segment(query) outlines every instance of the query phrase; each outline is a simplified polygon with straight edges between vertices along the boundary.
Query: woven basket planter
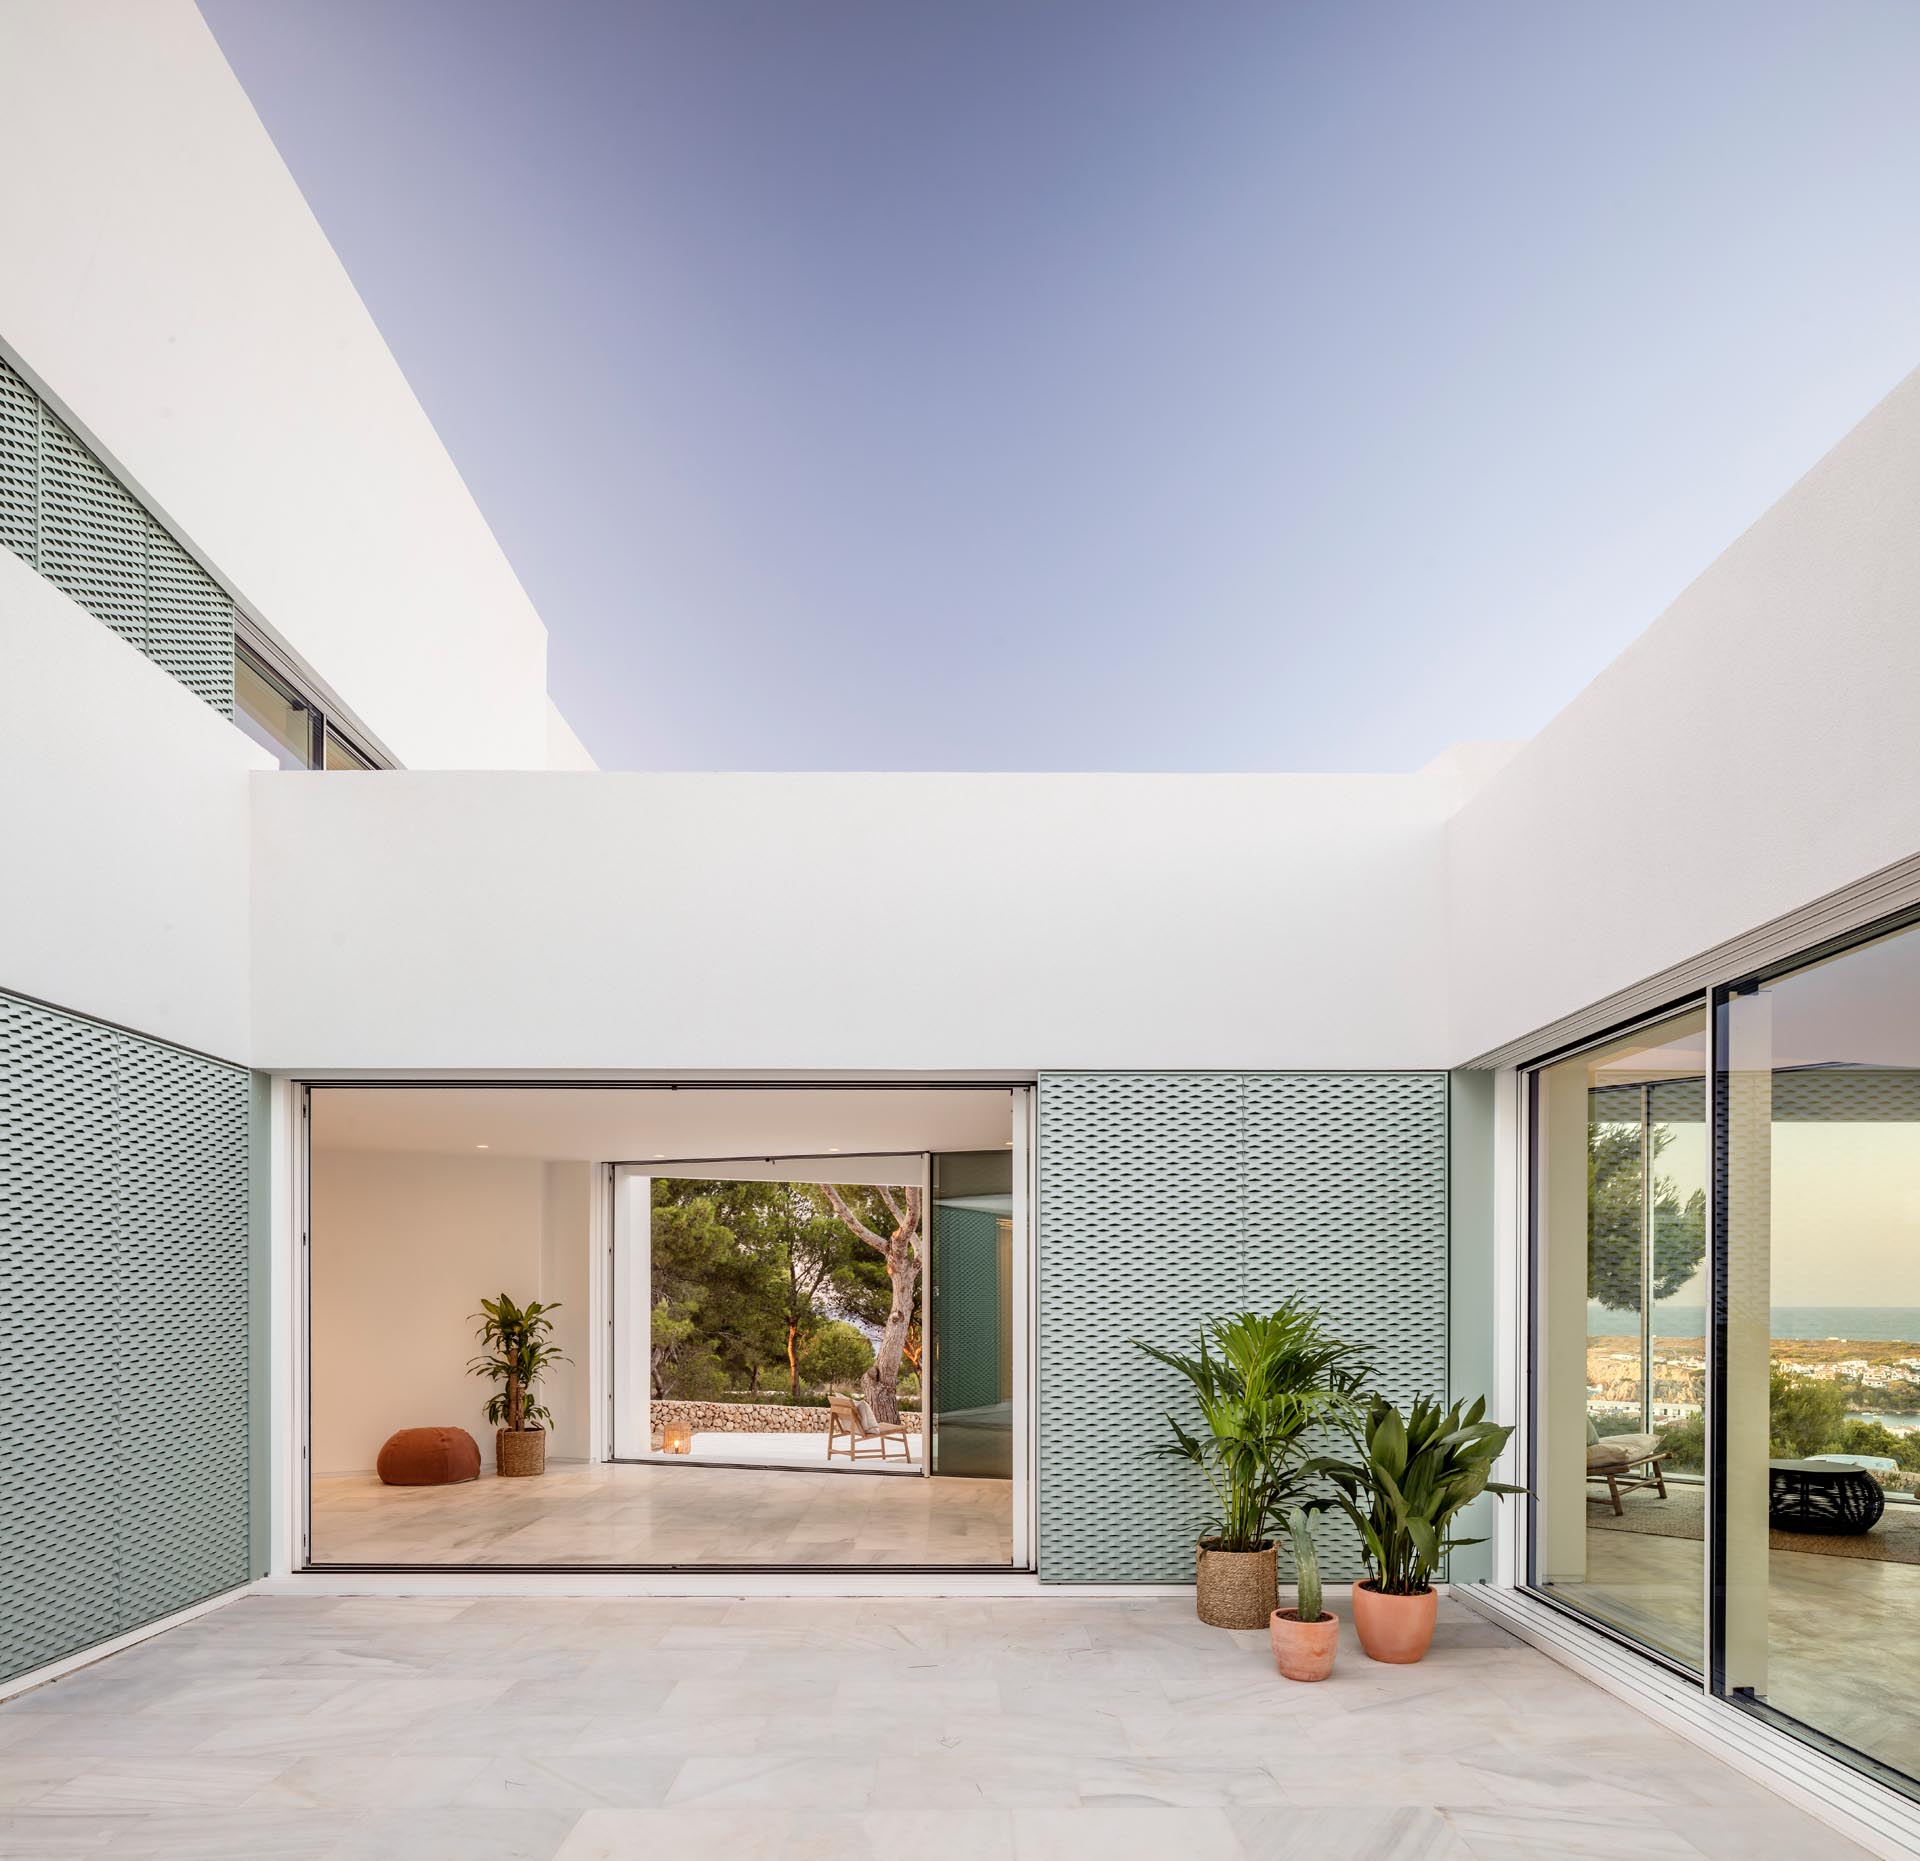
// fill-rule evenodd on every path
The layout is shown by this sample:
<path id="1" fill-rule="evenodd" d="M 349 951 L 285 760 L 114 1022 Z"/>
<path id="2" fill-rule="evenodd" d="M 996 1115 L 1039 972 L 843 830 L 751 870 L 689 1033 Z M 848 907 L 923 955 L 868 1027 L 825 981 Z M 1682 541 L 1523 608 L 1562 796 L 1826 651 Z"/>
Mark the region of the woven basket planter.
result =
<path id="1" fill-rule="evenodd" d="M 496 1432 L 496 1467 L 500 1477 L 529 1477 L 544 1473 L 546 1434 L 544 1429 L 514 1431 L 502 1428 Z"/>
<path id="2" fill-rule="evenodd" d="M 1271 1544 L 1253 1552 L 1228 1552 L 1217 1549 L 1217 1541 L 1202 1540 L 1197 1548 L 1196 1610 L 1202 1623 L 1232 1629 L 1266 1630 L 1277 1603 L 1277 1547 Z"/>

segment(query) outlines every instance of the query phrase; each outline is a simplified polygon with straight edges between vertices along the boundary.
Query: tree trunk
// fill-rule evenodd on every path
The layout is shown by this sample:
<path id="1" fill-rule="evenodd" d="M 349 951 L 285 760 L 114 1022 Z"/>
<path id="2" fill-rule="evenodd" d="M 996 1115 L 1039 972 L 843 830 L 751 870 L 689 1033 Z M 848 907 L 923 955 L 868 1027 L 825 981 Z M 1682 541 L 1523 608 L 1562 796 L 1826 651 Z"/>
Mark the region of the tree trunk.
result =
<path id="1" fill-rule="evenodd" d="M 893 1234 L 883 1239 L 851 1210 L 834 1185 L 822 1183 L 821 1187 L 836 1215 L 849 1231 L 883 1255 L 891 1283 L 891 1306 L 874 1363 L 861 1379 L 861 1390 L 880 1421 L 896 1423 L 900 1420 L 898 1393 L 899 1372 L 912 1315 L 921 1260 L 920 1243 L 921 1194 L 918 1188 L 907 1188 L 899 1199 L 884 1185 L 877 1190 L 895 1223 Z"/>
<path id="2" fill-rule="evenodd" d="M 522 1423 L 524 1399 L 521 1382 L 517 1367 L 517 1353 L 509 1357 L 508 1386 L 508 1428 L 513 1431 L 520 1431 Z"/>
<path id="3" fill-rule="evenodd" d="M 905 1343 L 913 1310 L 918 1274 L 918 1262 L 909 1239 L 897 1239 L 885 1250 L 892 1291 L 891 1306 L 873 1364 L 862 1377 L 862 1389 L 880 1422 L 896 1423 L 900 1420 L 898 1384 Z"/>
<path id="4" fill-rule="evenodd" d="M 786 1327 L 787 1335 L 787 1358 L 790 1376 L 790 1396 L 797 1401 L 798 1388 L 797 1355 L 796 1343 L 798 1328 L 796 1323 L 789 1321 Z"/>

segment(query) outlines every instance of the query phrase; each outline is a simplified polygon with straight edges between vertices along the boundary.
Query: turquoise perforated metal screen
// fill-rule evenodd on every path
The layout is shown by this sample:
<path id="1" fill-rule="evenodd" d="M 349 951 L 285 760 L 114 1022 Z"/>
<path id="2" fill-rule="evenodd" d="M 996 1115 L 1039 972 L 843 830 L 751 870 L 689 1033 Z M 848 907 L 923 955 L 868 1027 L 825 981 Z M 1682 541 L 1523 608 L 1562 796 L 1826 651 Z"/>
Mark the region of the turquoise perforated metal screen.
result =
<path id="1" fill-rule="evenodd" d="M 249 1339 L 249 1076 L 245 1071 L 0 994 L 0 1679 L 54 1661 L 248 1581 L 250 1524 Z"/>
<path id="2" fill-rule="evenodd" d="M 1180 1403 L 1178 1380 L 1131 1347 L 1130 1338 L 1192 1348 L 1203 1318 L 1296 1295 L 1323 1306 L 1340 1334 L 1372 1351 L 1382 1389 L 1398 1401 L 1447 1391 L 1447 1081 L 1441 1073 L 1043 1074 L 1039 1088 L 1038 1468 L 1039 1572 L 1044 1581 L 1191 1582 L 1194 1538 L 1209 1501 L 1197 1475 L 1152 1453 L 1167 1436 L 1165 1412 Z M 1329 1576 L 1359 1574 L 1352 1536 L 1327 1526 L 1321 1544 Z"/>
<path id="3" fill-rule="evenodd" d="M 86 609 L 226 716 L 234 710 L 235 613 L 226 593 L 4 360 L 0 360 L 0 541 Z"/>

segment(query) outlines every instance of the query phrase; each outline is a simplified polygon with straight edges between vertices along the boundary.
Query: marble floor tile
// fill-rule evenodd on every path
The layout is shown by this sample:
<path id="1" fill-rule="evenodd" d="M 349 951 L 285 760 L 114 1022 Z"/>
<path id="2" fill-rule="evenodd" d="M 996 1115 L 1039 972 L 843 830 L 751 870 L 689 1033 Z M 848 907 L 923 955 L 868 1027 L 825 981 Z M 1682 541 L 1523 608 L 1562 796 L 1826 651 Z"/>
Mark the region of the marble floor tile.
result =
<path id="1" fill-rule="evenodd" d="M 414 1857 L 786 1861 L 1084 1861 L 1280 1861 L 1540 1861 L 1588 1855 L 1651 1861 L 1808 1861 L 1846 1855 L 1847 1845 L 1796 1809 L 1450 1602 L 1429 1660 L 1413 1668 L 1376 1667 L 1347 1640 L 1332 1678 L 1311 1688 L 1280 1681 L 1263 1636 L 1205 1629 L 1186 1598 L 1053 1596 L 992 1600 L 890 1598 L 428 1599 L 247 1598 L 0 1706 L 0 1856 Z"/>
<path id="2" fill-rule="evenodd" d="M 484 1477 L 451 1487 L 386 1487 L 371 1475 L 317 1476 L 312 1484 L 311 1535 L 314 1561 L 324 1564 L 633 1565 L 770 1564 L 1007 1566 L 1012 1557 L 1012 1487 L 1006 1480 L 849 1475 L 819 1470 L 611 1463 L 554 1465 L 537 1482 Z"/>

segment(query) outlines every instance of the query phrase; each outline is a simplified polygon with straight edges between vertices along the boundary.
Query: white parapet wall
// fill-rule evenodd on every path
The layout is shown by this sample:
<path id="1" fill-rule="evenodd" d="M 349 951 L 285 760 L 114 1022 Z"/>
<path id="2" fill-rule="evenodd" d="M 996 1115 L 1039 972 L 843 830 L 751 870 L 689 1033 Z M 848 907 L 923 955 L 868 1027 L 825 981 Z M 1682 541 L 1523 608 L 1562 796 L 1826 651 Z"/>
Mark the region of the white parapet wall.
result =
<path id="1" fill-rule="evenodd" d="M 249 776 L 272 760 L 206 703 L 0 546 L 0 796 L 5 796 L 5 909 L 0 911 L 0 987 L 242 1064 L 250 1054 Z"/>
<path id="2" fill-rule="evenodd" d="M 1425 1067 L 1445 1064 L 1443 819 L 1449 790 L 1425 776 L 424 775 L 262 777 L 253 790 L 257 1063 L 272 1068 L 515 1068 L 926 1071 L 1055 1067 Z"/>
<path id="3" fill-rule="evenodd" d="M 1449 833 L 1454 1061 L 1492 1049 L 1920 851 L 1920 373 L 1907 378 L 1700 576 L 1653 625 L 1459 810 Z"/>

